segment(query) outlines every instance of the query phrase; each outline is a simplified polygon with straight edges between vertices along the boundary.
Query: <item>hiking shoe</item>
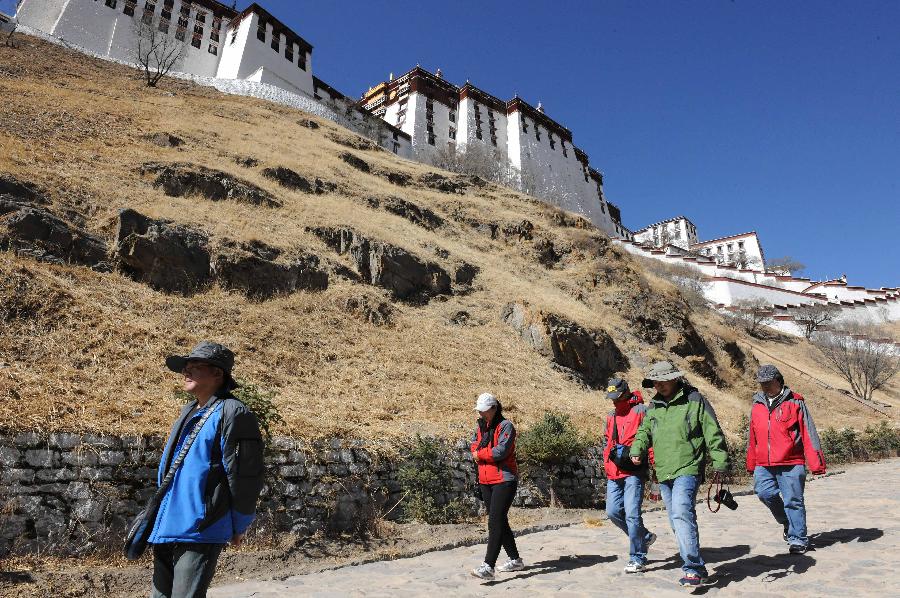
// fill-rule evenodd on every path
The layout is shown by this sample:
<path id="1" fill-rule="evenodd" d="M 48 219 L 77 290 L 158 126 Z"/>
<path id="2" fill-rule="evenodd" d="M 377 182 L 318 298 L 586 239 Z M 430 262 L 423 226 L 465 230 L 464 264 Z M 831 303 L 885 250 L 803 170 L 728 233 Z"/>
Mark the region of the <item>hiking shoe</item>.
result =
<path id="1" fill-rule="evenodd" d="M 625 573 L 639 573 L 644 571 L 646 567 L 643 563 L 636 561 L 630 561 L 624 568 Z"/>
<path id="2" fill-rule="evenodd" d="M 486 563 L 482 563 L 482 565 L 472 571 L 471 574 L 476 577 L 482 579 L 494 579 L 494 570 L 491 566 Z"/>
<path id="3" fill-rule="evenodd" d="M 687 574 L 681 578 L 679 582 L 682 587 L 695 588 L 701 587 L 705 583 L 705 578 L 699 575 L 695 574 Z"/>
<path id="4" fill-rule="evenodd" d="M 649 532 L 648 533 L 648 534 L 645 545 L 645 550 L 649 551 L 650 546 L 657 540 L 657 536 L 655 533 Z"/>
<path id="5" fill-rule="evenodd" d="M 521 558 L 512 559 L 501 565 L 496 568 L 496 572 L 512 572 L 517 571 L 524 570 L 524 564 Z"/>
<path id="6" fill-rule="evenodd" d="M 789 529 L 787 524 L 785 524 L 783 528 L 783 538 L 786 543 L 788 540 L 788 529 Z"/>
<path id="7" fill-rule="evenodd" d="M 790 554 L 802 554 L 806 553 L 809 549 L 807 545 L 797 544 L 791 544 L 789 548 Z"/>

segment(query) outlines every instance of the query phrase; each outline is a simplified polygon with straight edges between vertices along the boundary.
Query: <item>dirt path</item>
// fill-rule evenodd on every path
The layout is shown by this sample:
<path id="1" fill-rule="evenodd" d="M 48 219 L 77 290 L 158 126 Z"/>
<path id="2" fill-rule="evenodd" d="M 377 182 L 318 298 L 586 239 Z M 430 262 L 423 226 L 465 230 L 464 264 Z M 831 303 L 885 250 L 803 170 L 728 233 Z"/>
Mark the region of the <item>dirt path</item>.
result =
<path id="1" fill-rule="evenodd" d="M 898 595 L 900 588 L 900 458 L 851 467 L 846 473 L 817 480 L 807 487 L 808 522 L 815 549 L 804 555 L 788 555 L 779 527 L 762 504 L 753 496 L 738 497 L 740 509 L 713 514 L 698 506 L 703 552 L 716 584 L 694 592 L 734 596 L 790 595 L 801 596 L 841 596 Z M 519 595 L 587 596 L 632 595 L 680 595 L 686 592 L 676 585 L 681 570 L 676 545 L 664 511 L 645 514 L 646 526 L 660 535 L 650 554 L 651 565 L 644 575 L 624 574 L 626 538 L 608 523 L 599 527 L 577 526 L 522 536 L 518 544 L 528 567 L 525 571 L 500 576 L 493 582 L 481 583 L 467 574 L 483 558 L 483 545 L 429 553 L 418 557 L 353 566 L 315 574 L 294 576 L 278 581 L 260 581 L 215 587 L 209 594 L 215 598 L 305 596 L 488 596 L 504 590 Z"/>

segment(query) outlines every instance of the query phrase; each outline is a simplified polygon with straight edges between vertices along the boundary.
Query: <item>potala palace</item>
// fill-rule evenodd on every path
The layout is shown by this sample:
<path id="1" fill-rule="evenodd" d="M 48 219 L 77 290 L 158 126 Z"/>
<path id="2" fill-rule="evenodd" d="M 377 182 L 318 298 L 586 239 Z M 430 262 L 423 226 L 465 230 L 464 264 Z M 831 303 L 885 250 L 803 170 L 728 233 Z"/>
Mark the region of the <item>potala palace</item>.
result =
<path id="1" fill-rule="evenodd" d="M 869 289 L 848 285 L 845 277 L 827 281 L 814 281 L 767 269 L 764 251 L 755 231 L 702 241 L 693 222 L 680 215 L 633 232 L 622 224 L 621 210 L 604 196 L 602 173 L 590 165 L 588 155 L 574 144 L 573 132 L 546 114 L 541 105 L 533 106 L 518 96 L 505 101 L 467 81 L 460 87 L 444 79 L 440 71 L 431 72 L 418 66 L 396 78 L 391 76 L 369 88 L 359 100 L 352 99 L 313 75 L 313 45 L 255 2 L 241 11 L 213 0 L 19 0 L 14 19 L 20 30 L 101 58 L 135 65 L 140 23 L 183 43 L 183 56 L 171 73 L 229 93 L 260 98 L 316 114 L 371 138 L 401 157 L 433 164 L 443 155 L 475 148 L 510 173 L 504 183 L 567 210 L 580 213 L 631 253 L 694 270 L 703 277 L 705 298 L 721 308 L 736 308 L 745 299 L 760 299 L 770 305 L 778 328 L 794 335 L 800 332 L 794 315 L 800 305 L 822 305 L 835 311 L 837 321 L 900 321 L 900 288 Z"/>

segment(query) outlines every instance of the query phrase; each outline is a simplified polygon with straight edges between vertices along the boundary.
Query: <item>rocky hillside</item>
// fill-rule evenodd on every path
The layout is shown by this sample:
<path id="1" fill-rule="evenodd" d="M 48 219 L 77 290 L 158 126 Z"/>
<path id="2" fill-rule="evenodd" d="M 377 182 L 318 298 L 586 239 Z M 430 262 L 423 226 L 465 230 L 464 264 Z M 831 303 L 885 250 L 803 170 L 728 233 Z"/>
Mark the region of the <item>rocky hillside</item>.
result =
<path id="1" fill-rule="evenodd" d="M 712 398 L 726 427 L 735 428 L 749 401 L 750 375 L 756 364 L 746 342 L 708 310 L 694 311 L 671 284 L 644 271 L 585 220 L 501 187 L 399 159 L 350 132 L 297 111 L 169 79 L 158 89 L 145 88 L 134 71 L 22 36 L 18 49 L 0 48 L 0 247 L 0 429 L 99 431 L 113 433 L 164 433 L 178 406 L 178 377 L 163 368 L 163 357 L 205 339 L 218 339 L 236 350 L 237 376 L 273 391 L 286 424 L 278 431 L 311 438 L 340 433 L 355 438 L 397 438 L 419 433 L 459 438 L 471 427 L 473 396 L 488 389 L 500 396 L 510 417 L 526 426 L 548 409 L 560 409 L 593 434 L 609 405 L 600 389 L 610 374 L 623 372 L 636 384 L 647 361 L 668 356 L 692 373 L 690 379 Z M 875 416 L 837 397 L 810 398 L 824 407 L 819 420 L 862 425 Z"/>

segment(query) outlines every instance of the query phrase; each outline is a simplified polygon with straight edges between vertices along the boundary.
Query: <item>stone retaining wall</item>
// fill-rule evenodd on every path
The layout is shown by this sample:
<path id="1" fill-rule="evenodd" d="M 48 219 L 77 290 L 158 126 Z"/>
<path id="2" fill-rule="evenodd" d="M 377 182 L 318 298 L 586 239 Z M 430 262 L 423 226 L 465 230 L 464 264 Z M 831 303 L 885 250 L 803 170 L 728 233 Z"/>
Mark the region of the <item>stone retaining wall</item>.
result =
<path id="1" fill-rule="evenodd" d="M 151 496 L 164 439 L 153 437 L 118 437 L 61 433 L 43 436 L 32 432 L 15 435 L 0 435 L 0 554 L 36 552 L 77 554 L 118 547 L 126 525 Z M 261 499 L 256 526 L 260 531 L 304 535 L 319 531 L 358 531 L 400 501 L 404 494 L 397 477 L 400 460 L 381 456 L 375 446 L 359 441 L 333 440 L 312 445 L 288 438 L 276 438 L 267 457 L 269 478 Z M 562 466 L 556 486 L 558 497 L 565 507 L 599 506 L 605 487 L 595 448 L 584 458 L 571 460 Z M 459 499 L 475 513 L 482 503 L 471 496 L 476 474 L 465 440 L 447 447 L 443 464 L 451 481 L 445 492 L 435 497 L 438 505 Z M 517 506 L 542 507 L 548 503 L 548 477 L 545 471 L 524 472 L 516 500 Z M 387 516 L 392 519 L 403 515 L 403 502 Z"/>

